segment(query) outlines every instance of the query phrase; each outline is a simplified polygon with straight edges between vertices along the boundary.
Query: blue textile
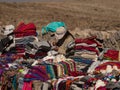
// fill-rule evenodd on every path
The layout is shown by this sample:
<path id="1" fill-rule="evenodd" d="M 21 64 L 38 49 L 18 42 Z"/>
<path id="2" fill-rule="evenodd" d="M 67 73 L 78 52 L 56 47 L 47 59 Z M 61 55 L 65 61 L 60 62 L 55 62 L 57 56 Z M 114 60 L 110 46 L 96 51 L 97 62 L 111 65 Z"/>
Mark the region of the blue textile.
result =
<path id="1" fill-rule="evenodd" d="M 90 59 L 82 58 L 78 58 L 76 57 L 71 59 L 75 60 L 74 61 L 83 63 L 88 64 L 93 64 L 91 63 L 95 62 Z"/>
<path id="2" fill-rule="evenodd" d="M 50 23 L 46 26 L 42 27 L 42 34 L 46 34 L 48 32 L 56 32 L 57 28 L 61 27 L 65 27 L 66 29 L 66 26 L 64 22 L 52 22 Z"/>

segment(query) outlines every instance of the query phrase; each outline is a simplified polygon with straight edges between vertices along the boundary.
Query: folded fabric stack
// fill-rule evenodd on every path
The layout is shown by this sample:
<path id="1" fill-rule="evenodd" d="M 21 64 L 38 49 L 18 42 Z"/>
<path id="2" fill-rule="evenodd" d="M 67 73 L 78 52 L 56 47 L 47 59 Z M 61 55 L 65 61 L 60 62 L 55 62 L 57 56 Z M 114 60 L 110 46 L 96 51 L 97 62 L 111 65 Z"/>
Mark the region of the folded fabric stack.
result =
<path id="1" fill-rule="evenodd" d="M 25 46 L 26 53 L 27 57 L 39 59 L 38 58 L 42 59 L 40 58 L 42 58 L 46 56 L 47 56 L 47 52 L 51 50 L 51 45 L 46 41 L 38 41 L 40 42 L 35 41 L 33 42 L 27 43 Z"/>
<path id="2" fill-rule="evenodd" d="M 95 37 L 89 37 L 91 38 L 79 39 L 75 39 L 75 47 L 74 45 L 75 52 L 75 56 L 80 56 L 86 58 L 93 59 L 93 60 L 97 58 L 98 57 L 100 52 L 99 49 L 100 48 L 103 46 L 97 41 Z"/>
<path id="3" fill-rule="evenodd" d="M 14 38 L 14 43 L 18 45 L 22 45 L 20 44 L 25 45 L 28 43 L 33 42 L 35 41 L 38 42 L 38 38 L 35 36 L 24 36 L 26 37 Z"/>
<path id="4" fill-rule="evenodd" d="M 15 54 L 19 56 L 24 56 L 25 52 L 25 48 L 24 45 L 15 45 L 15 46 L 10 48 L 8 52 L 8 53 Z"/>
<path id="5" fill-rule="evenodd" d="M 81 74 L 78 72 L 77 73 L 75 62 L 72 60 L 64 60 L 66 61 L 62 61 L 58 63 L 48 64 L 49 63 L 40 64 L 33 66 L 25 76 L 25 79 L 23 80 L 28 81 L 36 80 L 47 81 L 49 79 L 50 80 L 51 79 L 55 79 L 66 76 L 77 76 Z"/>
<path id="6" fill-rule="evenodd" d="M 90 37 L 88 38 L 78 38 L 78 39 L 76 38 L 74 42 L 75 43 L 71 42 L 68 46 L 68 53 L 69 55 L 71 51 L 71 54 L 73 51 L 73 54 L 68 56 L 70 57 L 71 58 L 76 62 L 77 68 L 78 71 L 87 72 L 87 70 L 88 70 L 90 66 L 93 62 L 98 60 L 100 53 L 101 55 L 102 49 L 102 42 L 98 39 L 95 37 Z"/>
<path id="7" fill-rule="evenodd" d="M 45 66 L 43 65 L 38 65 L 40 66 L 36 66 L 32 67 L 24 77 L 24 81 L 29 82 L 35 80 L 47 81 L 49 78 L 47 74 L 47 71 Z"/>
<path id="8" fill-rule="evenodd" d="M 22 22 L 22 23 L 19 24 L 14 31 L 15 38 L 17 38 L 27 36 L 37 36 L 36 29 L 36 25 L 35 27 L 34 23 L 30 23 L 26 24 Z"/>
<path id="9" fill-rule="evenodd" d="M 63 70 L 61 70 L 61 74 L 58 68 L 58 71 L 55 72 L 57 72 L 60 73 L 60 75 L 58 75 L 58 77 L 64 76 L 64 75 L 76 76 L 81 74 L 85 74 L 84 72 L 82 73 L 81 71 L 77 69 L 78 68 L 75 60 L 72 59 L 66 58 L 63 55 L 60 55 L 60 54 L 57 55 L 56 56 L 47 56 L 43 58 L 43 61 L 44 63 L 50 63 L 50 64 L 54 64 L 54 65 L 61 66 L 62 65 Z M 71 66 L 71 65 L 73 65 Z M 64 71 L 64 72 L 63 71 Z"/>
<path id="10" fill-rule="evenodd" d="M 13 41 L 14 46 L 12 48 L 11 46 L 8 52 L 19 55 L 20 56 L 24 56 L 25 54 L 25 46 L 26 44 L 31 42 L 38 41 L 38 38 L 35 36 L 37 35 L 36 30 L 36 26 L 32 23 L 24 24 L 26 23 L 20 23 L 13 32 L 14 36 L 14 43 Z"/>
<path id="11" fill-rule="evenodd" d="M 91 59 L 80 57 L 72 56 L 74 57 L 70 57 L 75 61 L 76 65 L 77 72 L 78 71 L 83 71 L 81 72 L 86 73 L 90 66 L 94 61 Z"/>
<path id="12" fill-rule="evenodd" d="M 53 81 L 53 90 L 73 90 L 71 88 L 71 84 L 76 81 L 80 79 L 78 77 L 68 76 L 66 77 L 60 78 L 58 79 Z"/>
<path id="13" fill-rule="evenodd" d="M 44 90 L 77 90 L 76 88 L 73 88 L 73 86 L 70 86 L 74 83 L 79 82 L 80 77 L 79 79 L 79 77 L 68 76 L 60 78 L 59 79 L 51 80 L 45 82 L 38 80 L 34 80 L 32 84 L 32 80 L 31 82 L 24 82 L 23 86 L 24 87 L 20 89 L 25 90 L 33 90 L 33 86 L 34 88 L 34 90 L 41 90 L 39 89 Z M 83 83 L 80 84 L 83 85 L 84 85 L 84 81 Z M 79 88 L 78 90 L 81 90 Z"/>

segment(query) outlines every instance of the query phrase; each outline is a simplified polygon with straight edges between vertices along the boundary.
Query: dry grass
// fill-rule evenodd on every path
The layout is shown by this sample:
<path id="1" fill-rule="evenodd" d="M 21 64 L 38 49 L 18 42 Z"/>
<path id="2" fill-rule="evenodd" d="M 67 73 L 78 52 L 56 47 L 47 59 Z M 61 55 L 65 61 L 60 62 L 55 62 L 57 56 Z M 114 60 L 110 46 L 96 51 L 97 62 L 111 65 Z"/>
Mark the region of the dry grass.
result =
<path id="1" fill-rule="evenodd" d="M 21 21 L 23 21 L 27 23 L 30 22 L 34 22 L 36 25 L 38 30 L 40 30 L 42 26 L 43 26 L 53 21 L 61 21 L 65 22 L 70 30 L 72 30 L 77 27 L 84 28 L 90 28 L 98 30 L 107 30 L 120 29 L 120 1 L 118 0 L 72 0 L 67 0 L 63 2 L 42 2 L 36 3 L 38 2 L 28 3 L 0 3 L 0 20 L 2 23 L 3 24 L 12 24 L 16 25 Z"/>

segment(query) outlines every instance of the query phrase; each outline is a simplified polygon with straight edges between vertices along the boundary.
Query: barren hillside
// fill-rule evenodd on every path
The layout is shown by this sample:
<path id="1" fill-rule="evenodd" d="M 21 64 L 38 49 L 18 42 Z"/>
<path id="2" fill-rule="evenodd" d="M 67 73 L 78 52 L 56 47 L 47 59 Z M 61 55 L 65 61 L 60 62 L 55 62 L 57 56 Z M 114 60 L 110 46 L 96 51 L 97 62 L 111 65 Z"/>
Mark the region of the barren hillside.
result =
<path id="1" fill-rule="evenodd" d="M 93 28 L 99 30 L 107 30 L 120 29 L 120 0 L 67 0 L 63 2 L 37 2 L 15 3 L 9 3 L 1 2 L 0 5 L 0 22 L 2 22 L 2 24 L 12 24 L 17 25 L 20 21 L 29 22 L 34 22 L 39 30 L 42 26 L 47 24 L 52 21 L 62 21 L 66 23 L 69 29 L 73 30 L 75 27 L 86 28 Z"/>

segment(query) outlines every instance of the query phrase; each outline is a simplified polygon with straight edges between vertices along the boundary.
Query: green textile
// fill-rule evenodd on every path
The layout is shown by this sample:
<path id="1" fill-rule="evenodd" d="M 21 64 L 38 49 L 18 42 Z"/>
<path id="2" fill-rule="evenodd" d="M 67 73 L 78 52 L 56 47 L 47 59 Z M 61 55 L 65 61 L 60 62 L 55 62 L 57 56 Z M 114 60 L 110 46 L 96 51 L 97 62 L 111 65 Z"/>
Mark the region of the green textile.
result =
<path id="1" fill-rule="evenodd" d="M 46 26 L 42 27 L 42 33 L 43 35 L 49 32 L 56 32 L 57 28 L 61 27 L 65 27 L 66 29 L 66 26 L 64 22 L 52 22 L 50 23 Z"/>

